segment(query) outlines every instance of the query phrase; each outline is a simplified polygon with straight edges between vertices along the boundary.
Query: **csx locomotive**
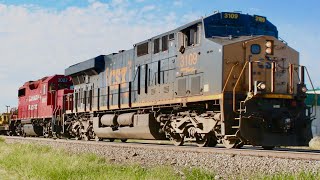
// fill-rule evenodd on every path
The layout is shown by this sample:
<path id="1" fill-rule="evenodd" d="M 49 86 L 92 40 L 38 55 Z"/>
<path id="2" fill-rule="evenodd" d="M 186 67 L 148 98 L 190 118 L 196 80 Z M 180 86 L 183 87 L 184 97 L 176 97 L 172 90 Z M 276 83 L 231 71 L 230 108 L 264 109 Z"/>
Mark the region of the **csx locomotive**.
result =
<path id="1" fill-rule="evenodd" d="M 194 141 L 199 147 L 212 146 L 221 143 L 228 148 L 237 148 L 245 144 L 249 144 L 269 149 L 281 145 L 306 145 L 312 137 L 310 124 L 311 120 L 311 111 L 304 103 L 306 95 L 305 74 L 305 67 L 300 65 L 298 52 L 279 39 L 277 28 L 266 17 L 232 12 L 219 12 L 212 15 L 205 17 L 136 44 L 129 50 L 122 50 L 117 53 L 102 55 L 68 67 L 65 71 L 65 75 L 72 78 L 74 92 L 64 96 L 61 109 L 64 114 L 59 118 L 53 118 L 52 124 L 53 134 L 66 135 L 80 139 L 110 140 L 119 139 L 123 141 L 130 139 L 170 139 L 176 145 L 181 145 L 186 141 Z"/>

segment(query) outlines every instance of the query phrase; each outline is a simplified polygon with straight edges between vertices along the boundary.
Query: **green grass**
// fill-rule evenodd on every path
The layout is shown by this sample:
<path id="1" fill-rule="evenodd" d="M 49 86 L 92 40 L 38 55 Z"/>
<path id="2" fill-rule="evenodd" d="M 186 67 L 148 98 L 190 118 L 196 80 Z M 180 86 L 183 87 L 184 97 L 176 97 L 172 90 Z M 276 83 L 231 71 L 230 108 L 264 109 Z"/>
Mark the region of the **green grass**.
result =
<path id="1" fill-rule="evenodd" d="M 309 172 L 301 172 L 296 174 L 284 173 L 280 173 L 268 176 L 264 175 L 258 176 L 256 178 L 252 178 L 252 179 L 269 180 L 319 180 L 320 178 L 320 172 L 315 173 Z"/>
<path id="2" fill-rule="evenodd" d="M 75 155 L 62 150 L 56 150 L 46 146 L 27 144 L 6 144 L 0 138 L 0 170 L 5 173 L 0 173 L 0 175 L 9 174 L 16 177 L 15 179 L 85 179 L 214 179 L 214 174 L 198 169 L 194 169 L 188 170 L 186 169 L 179 173 L 169 166 L 149 168 L 148 169 L 137 165 L 120 165 L 108 162 L 109 161 L 94 154 L 85 154 Z M 2 179 L 9 179 L 9 177 L 0 177 Z"/>
<path id="3" fill-rule="evenodd" d="M 121 165 L 110 162 L 106 159 L 93 154 L 80 154 L 76 155 L 63 150 L 57 150 L 50 147 L 32 144 L 6 144 L 3 138 L 0 137 L 0 179 L 40 179 L 44 180 L 48 179 L 57 179 L 61 180 L 68 179 L 74 180 L 83 179 L 138 179 L 153 179 L 151 180 L 162 179 L 169 180 L 182 179 L 191 180 L 214 179 L 215 174 L 198 168 L 185 169 L 173 168 L 170 166 L 164 166 L 151 168 L 147 168 L 137 165 Z M 279 173 L 272 175 L 265 175 L 257 173 L 249 177 L 240 174 L 237 179 L 250 179 L 273 180 L 280 180 L 284 179 L 293 180 L 302 180 L 306 179 L 315 180 L 320 179 L 320 170 L 318 173 L 306 172 L 301 172 L 296 174 L 284 173 Z"/>

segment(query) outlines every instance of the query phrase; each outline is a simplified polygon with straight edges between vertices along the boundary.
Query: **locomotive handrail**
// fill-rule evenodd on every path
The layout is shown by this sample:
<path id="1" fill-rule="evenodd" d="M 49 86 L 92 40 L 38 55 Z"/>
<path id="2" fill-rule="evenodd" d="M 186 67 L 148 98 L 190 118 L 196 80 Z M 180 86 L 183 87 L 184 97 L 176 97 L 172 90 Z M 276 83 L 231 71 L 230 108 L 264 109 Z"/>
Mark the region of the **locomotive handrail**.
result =
<path id="1" fill-rule="evenodd" d="M 314 114 L 313 118 L 315 118 L 317 113 L 316 109 L 317 111 L 317 94 L 315 90 L 314 86 L 309 74 L 307 67 L 305 67 L 305 69 L 307 73 L 308 79 L 312 87 L 313 91 L 315 95 L 315 101 Z"/>
<path id="2" fill-rule="evenodd" d="M 240 63 L 236 62 L 232 67 L 229 73 L 226 81 L 223 88 L 222 92 L 224 93 L 226 87 L 231 76 L 231 74 L 233 71 L 234 67 L 238 65 Z"/>
<path id="3" fill-rule="evenodd" d="M 240 80 L 240 78 L 241 78 L 244 71 L 246 67 L 249 62 L 250 61 L 246 61 L 244 65 L 238 78 L 233 89 L 233 111 L 236 112 L 237 112 L 236 109 L 235 98 L 235 94 L 236 88 Z"/>

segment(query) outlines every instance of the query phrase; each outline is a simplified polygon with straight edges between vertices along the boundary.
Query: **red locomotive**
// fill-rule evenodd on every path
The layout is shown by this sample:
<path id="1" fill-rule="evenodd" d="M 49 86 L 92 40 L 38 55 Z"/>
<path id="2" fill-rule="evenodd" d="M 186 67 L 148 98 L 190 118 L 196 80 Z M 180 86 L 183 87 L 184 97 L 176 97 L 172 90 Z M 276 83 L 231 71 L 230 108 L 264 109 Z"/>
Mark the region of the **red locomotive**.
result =
<path id="1" fill-rule="evenodd" d="M 15 118 L 13 118 L 10 125 L 12 133 L 17 135 L 38 136 L 51 136 L 52 128 L 55 128 L 55 122 L 61 118 L 62 118 L 62 107 L 66 107 L 65 103 L 64 95 L 74 92 L 72 91 L 73 84 L 71 78 L 67 76 L 61 75 L 52 75 L 54 76 L 45 77 L 36 81 L 32 81 L 26 82 L 23 86 L 19 88 L 18 95 L 19 100 L 18 105 L 18 116 Z"/>

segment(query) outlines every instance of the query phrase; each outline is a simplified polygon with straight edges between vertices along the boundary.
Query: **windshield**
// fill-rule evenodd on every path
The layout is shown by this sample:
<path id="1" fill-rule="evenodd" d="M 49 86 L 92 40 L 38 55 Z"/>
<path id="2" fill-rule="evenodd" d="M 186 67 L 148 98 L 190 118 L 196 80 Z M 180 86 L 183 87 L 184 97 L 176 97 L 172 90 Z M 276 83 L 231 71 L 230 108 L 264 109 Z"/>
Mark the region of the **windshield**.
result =
<path id="1" fill-rule="evenodd" d="M 263 35 L 275 36 L 274 37 L 278 38 L 278 32 L 276 27 L 266 19 L 266 17 L 254 15 L 254 16 L 243 14 L 238 13 L 234 13 L 222 12 L 223 13 L 218 13 L 211 16 L 205 18 L 204 20 L 205 34 L 206 38 L 207 38 L 234 36 L 236 37 L 239 36 Z"/>

